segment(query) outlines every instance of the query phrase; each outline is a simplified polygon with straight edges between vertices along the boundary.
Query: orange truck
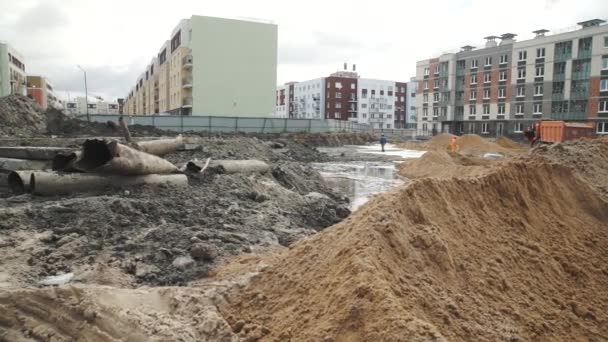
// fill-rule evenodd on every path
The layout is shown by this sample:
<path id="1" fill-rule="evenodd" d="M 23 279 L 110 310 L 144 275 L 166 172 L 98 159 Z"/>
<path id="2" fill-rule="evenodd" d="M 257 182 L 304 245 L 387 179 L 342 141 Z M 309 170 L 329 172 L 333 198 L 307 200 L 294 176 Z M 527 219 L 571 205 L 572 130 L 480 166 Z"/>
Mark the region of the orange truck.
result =
<path id="1" fill-rule="evenodd" d="M 595 132 L 593 123 L 568 122 L 562 121 L 542 121 L 536 123 L 535 126 L 537 137 L 535 140 L 536 142 L 551 143 L 556 143 L 586 137 L 595 137 Z"/>

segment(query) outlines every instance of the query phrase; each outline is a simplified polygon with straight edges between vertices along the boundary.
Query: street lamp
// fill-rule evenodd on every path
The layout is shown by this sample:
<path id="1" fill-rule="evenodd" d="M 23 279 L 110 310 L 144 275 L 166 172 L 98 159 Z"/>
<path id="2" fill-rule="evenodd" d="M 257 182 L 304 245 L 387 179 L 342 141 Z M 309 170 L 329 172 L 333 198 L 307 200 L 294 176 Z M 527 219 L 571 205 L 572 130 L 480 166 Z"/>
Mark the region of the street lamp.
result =
<path id="1" fill-rule="evenodd" d="M 77 65 L 78 68 L 83 71 L 84 75 L 85 89 L 85 100 L 86 110 L 87 120 L 88 122 L 92 121 L 90 119 L 88 103 L 88 95 L 87 82 L 86 71 L 79 65 Z"/>

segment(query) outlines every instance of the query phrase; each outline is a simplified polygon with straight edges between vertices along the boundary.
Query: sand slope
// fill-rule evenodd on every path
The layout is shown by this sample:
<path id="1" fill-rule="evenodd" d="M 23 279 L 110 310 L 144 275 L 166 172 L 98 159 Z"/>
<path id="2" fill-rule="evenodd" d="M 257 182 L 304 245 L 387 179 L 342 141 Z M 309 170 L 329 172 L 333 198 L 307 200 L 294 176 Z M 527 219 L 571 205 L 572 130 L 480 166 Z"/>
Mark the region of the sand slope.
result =
<path id="1" fill-rule="evenodd" d="M 512 163 L 477 179 L 423 179 L 373 200 L 345 221 L 296 246 L 278 263 L 223 309 L 233 323 L 238 320 L 250 320 L 270 329 L 264 340 L 329 341 L 553 340 L 600 339 L 608 335 L 608 297 L 608 249 L 608 205 L 586 184 L 574 177 L 568 168 L 542 163 Z"/>

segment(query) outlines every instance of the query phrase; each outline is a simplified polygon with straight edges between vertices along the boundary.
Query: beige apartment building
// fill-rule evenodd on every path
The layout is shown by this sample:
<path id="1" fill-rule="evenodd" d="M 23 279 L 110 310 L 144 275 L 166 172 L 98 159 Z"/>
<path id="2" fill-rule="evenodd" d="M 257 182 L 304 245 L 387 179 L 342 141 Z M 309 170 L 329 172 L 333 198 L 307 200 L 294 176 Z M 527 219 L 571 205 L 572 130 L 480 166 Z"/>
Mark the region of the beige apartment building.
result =
<path id="1" fill-rule="evenodd" d="M 16 94 L 26 95 L 27 82 L 26 78 L 27 78 L 24 59 L 22 55 L 9 45 L 5 43 L 0 43 L 0 97 L 6 96 L 12 94 L 18 93 Z"/>
<path id="2" fill-rule="evenodd" d="M 274 95 L 276 80 L 277 52 L 277 25 L 265 22 L 238 20 L 198 16 L 193 16 L 189 19 L 181 20 L 171 34 L 171 39 L 165 42 L 158 53 L 138 78 L 136 84 L 125 99 L 124 112 L 131 115 L 148 115 L 160 113 L 183 115 L 245 116 L 270 117 L 274 111 Z"/>

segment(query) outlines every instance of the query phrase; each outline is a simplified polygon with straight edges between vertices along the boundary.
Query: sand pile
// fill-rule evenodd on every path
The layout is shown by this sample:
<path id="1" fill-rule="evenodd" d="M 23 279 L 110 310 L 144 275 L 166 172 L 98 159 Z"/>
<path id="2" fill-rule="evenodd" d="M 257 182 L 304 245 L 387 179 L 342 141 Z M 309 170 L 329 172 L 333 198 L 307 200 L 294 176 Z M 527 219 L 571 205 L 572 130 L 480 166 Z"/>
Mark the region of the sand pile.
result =
<path id="1" fill-rule="evenodd" d="M 447 151 L 438 150 L 436 151 L 428 151 L 422 157 L 405 162 L 399 165 L 399 175 L 412 179 L 425 177 L 446 178 L 457 176 L 478 176 L 490 169 L 491 161 L 473 156 L 465 156 L 460 154 Z"/>
<path id="2" fill-rule="evenodd" d="M 39 105 L 33 100 L 25 96 L 15 94 L 0 98 L 0 136 L 6 135 L 7 136 L 13 135 L 24 136 L 29 136 L 35 133 L 43 133 L 46 129 L 46 119 Z"/>
<path id="3" fill-rule="evenodd" d="M 523 148 L 523 146 L 512 140 L 506 137 L 502 136 L 496 140 L 496 143 L 500 146 L 510 149 L 519 149 Z"/>
<path id="4" fill-rule="evenodd" d="M 608 265 L 608 205 L 585 183 L 577 179 L 567 167 L 543 163 L 519 162 L 500 166 L 496 171 L 478 178 L 422 179 L 374 199 L 346 220 L 291 248 L 281 260 L 265 272 L 222 310 L 231 325 L 241 331 L 241 336 L 264 336 L 262 340 L 350 341 L 547 340 L 601 340 L 608 335 Z"/>
<path id="5" fill-rule="evenodd" d="M 604 138 L 598 139 L 584 139 L 569 141 L 559 144 L 555 144 L 550 146 L 544 145 L 535 148 L 530 152 L 533 157 L 542 156 L 546 158 L 551 162 L 566 166 L 572 168 L 579 177 L 588 183 L 604 196 L 608 199 L 608 139 Z"/>
<path id="6" fill-rule="evenodd" d="M 495 143 L 489 140 L 485 139 L 478 135 L 472 134 L 466 134 L 457 138 L 458 152 L 462 154 L 480 156 L 485 153 L 515 154 L 521 151 L 521 146 L 507 138 L 501 138 L 499 143 Z M 416 142 L 412 141 L 397 145 L 402 148 L 411 149 L 433 151 L 445 151 L 450 150 L 450 146 L 453 135 L 445 133 L 435 136 L 431 140 L 424 142 Z"/>

